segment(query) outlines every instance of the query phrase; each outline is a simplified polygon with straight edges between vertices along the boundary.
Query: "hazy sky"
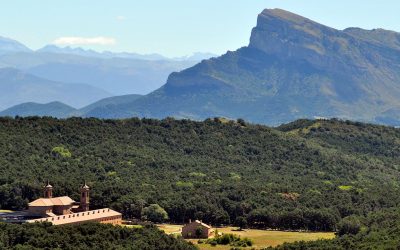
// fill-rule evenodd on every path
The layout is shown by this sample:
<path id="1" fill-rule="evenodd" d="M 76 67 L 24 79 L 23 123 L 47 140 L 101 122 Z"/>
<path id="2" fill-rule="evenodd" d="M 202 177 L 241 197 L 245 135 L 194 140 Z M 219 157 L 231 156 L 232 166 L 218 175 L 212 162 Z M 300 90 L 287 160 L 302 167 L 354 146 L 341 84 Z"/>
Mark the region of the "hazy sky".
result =
<path id="1" fill-rule="evenodd" d="M 396 31 L 400 31 L 400 0 L 394 0 L 281 0 L 0 0 L 0 35 L 15 39 L 34 49 L 40 48 L 47 44 L 54 43 L 65 46 L 69 44 L 99 50 L 125 51 L 143 53 L 158 53 L 168 56 L 178 56 L 187 55 L 197 51 L 221 54 L 229 50 L 233 50 L 248 44 L 251 30 L 255 25 L 257 16 L 264 8 L 281 8 L 294 12 L 335 28 L 341 29 L 355 26 L 370 29 L 379 27 Z"/>

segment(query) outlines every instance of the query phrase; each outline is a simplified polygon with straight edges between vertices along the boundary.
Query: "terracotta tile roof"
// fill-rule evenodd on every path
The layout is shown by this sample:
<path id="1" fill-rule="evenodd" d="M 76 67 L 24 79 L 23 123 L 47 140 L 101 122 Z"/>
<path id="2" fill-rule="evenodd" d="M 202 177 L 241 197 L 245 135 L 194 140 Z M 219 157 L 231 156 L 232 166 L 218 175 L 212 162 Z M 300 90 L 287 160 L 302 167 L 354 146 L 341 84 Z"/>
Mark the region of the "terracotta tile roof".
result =
<path id="1" fill-rule="evenodd" d="M 201 225 L 207 228 L 211 228 L 212 227 L 200 221 L 196 220 L 196 222 L 200 223 Z"/>
<path id="2" fill-rule="evenodd" d="M 29 203 L 28 205 L 31 206 L 49 206 L 49 207 L 53 206 L 53 204 L 50 199 L 42 198 L 35 200 Z"/>
<path id="3" fill-rule="evenodd" d="M 71 205 L 76 202 L 67 196 L 62 196 L 64 197 L 45 198 L 40 198 L 36 200 L 29 203 L 28 205 L 31 206 L 38 206 L 43 207 L 58 206 Z"/>
<path id="4" fill-rule="evenodd" d="M 86 222 L 104 218 L 115 216 L 122 216 L 122 214 L 113 210 L 108 208 L 104 208 L 104 209 L 93 210 L 89 211 L 69 214 L 56 216 L 45 218 L 30 220 L 26 221 L 29 223 L 40 222 L 50 222 L 54 225 L 70 224 L 80 222 Z"/>
<path id="5" fill-rule="evenodd" d="M 50 199 L 52 203 L 56 206 L 63 205 L 71 205 L 76 202 L 75 201 L 71 199 L 71 198 L 67 196 L 62 196 L 64 197 L 58 197 L 52 198 Z"/>
<path id="6" fill-rule="evenodd" d="M 186 226 L 193 224 L 198 224 L 206 228 L 207 228 L 211 229 L 212 227 L 198 220 L 196 220 L 190 223 L 185 225 Z"/>

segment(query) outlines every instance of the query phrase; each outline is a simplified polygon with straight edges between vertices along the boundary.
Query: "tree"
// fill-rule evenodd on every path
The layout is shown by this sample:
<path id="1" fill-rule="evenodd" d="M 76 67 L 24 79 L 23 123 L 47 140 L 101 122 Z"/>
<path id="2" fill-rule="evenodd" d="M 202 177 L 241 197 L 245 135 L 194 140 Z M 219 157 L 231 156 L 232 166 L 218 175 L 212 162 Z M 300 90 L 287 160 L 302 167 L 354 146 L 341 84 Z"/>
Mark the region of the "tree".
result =
<path id="1" fill-rule="evenodd" d="M 143 208 L 146 202 L 142 199 L 135 199 L 134 203 L 130 204 L 130 208 L 134 217 L 139 218 L 142 213 Z"/>
<path id="2" fill-rule="evenodd" d="M 242 229 L 247 228 L 247 219 L 244 217 L 241 216 L 237 217 L 234 224 L 236 225 L 234 226 L 238 226 L 240 230 L 244 230 Z"/>
<path id="3" fill-rule="evenodd" d="M 336 233 L 340 236 L 347 234 L 352 234 L 354 235 L 361 231 L 361 223 L 359 219 L 355 216 L 350 216 L 341 220 L 339 224 L 338 225 L 338 233 Z"/>
<path id="4" fill-rule="evenodd" d="M 142 219 L 148 220 L 153 222 L 156 223 L 160 223 L 164 222 L 169 219 L 168 213 L 160 206 L 157 204 L 151 204 L 151 205 L 143 209 L 142 215 Z"/>

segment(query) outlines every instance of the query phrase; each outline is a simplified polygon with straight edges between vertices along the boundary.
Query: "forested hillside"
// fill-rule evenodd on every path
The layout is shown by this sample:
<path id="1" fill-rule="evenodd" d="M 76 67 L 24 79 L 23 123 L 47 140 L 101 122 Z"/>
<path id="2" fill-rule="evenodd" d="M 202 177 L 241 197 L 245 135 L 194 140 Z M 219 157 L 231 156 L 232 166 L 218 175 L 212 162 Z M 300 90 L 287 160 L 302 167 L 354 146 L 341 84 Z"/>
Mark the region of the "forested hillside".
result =
<path id="1" fill-rule="evenodd" d="M 0 208 L 5 209 L 24 209 L 28 201 L 42 195 L 42 186 L 48 178 L 54 187 L 55 195 L 68 195 L 79 201 L 78 187 L 85 179 L 91 188 L 91 207 L 110 206 L 122 212 L 126 218 L 141 217 L 143 208 L 156 203 L 166 210 L 171 222 L 182 222 L 196 218 L 212 224 L 246 223 L 252 227 L 321 230 L 335 230 L 343 218 L 353 215 L 364 216 L 371 212 L 398 206 L 400 202 L 399 190 L 400 170 L 400 130 L 389 127 L 331 120 L 301 120 L 276 128 L 248 124 L 241 120 L 233 122 L 222 119 L 208 119 L 203 122 L 168 119 L 163 120 L 143 119 L 108 120 L 73 118 L 65 120 L 35 118 L 0 118 Z"/>

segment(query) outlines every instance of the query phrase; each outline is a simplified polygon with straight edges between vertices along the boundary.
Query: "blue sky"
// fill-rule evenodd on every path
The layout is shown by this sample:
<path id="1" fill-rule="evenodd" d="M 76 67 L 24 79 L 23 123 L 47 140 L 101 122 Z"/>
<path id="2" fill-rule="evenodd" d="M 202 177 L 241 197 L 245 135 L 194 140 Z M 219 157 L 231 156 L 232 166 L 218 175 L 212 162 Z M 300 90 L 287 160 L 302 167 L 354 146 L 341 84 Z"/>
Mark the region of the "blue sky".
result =
<path id="1" fill-rule="evenodd" d="M 299 14 L 335 28 L 342 29 L 348 27 L 360 27 L 368 29 L 381 28 L 400 31 L 400 1 L 396 0 L 379 1 L 375 0 L 337 0 L 333 1 L 315 0 L 158 0 L 1 0 L 0 11 L 0 36 L 10 37 L 19 41 L 34 49 L 39 48 L 51 43 L 66 44 L 99 50 L 124 51 L 143 53 L 158 53 L 168 56 L 181 56 L 200 51 L 221 54 L 229 50 L 233 50 L 248 44 L 251 28 L 255 26 L 257 14 L 265 8 L 282 8 Z"/>

